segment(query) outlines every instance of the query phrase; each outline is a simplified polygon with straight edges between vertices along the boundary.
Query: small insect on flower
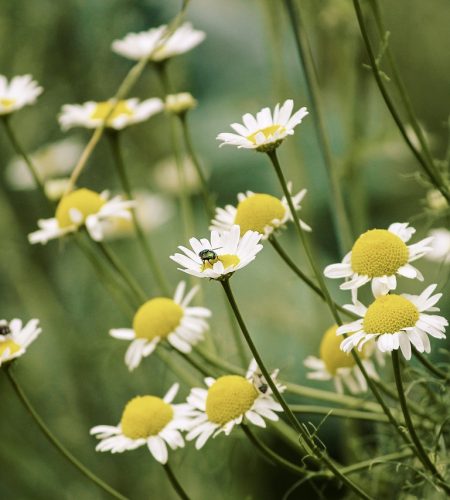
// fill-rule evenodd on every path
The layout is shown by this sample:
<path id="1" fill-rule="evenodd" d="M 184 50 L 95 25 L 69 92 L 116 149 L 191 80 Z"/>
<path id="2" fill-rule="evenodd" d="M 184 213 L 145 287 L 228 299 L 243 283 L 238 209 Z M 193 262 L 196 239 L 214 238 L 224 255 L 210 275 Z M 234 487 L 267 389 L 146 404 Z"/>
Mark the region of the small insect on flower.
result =
<path id="1" fill-rule="evenodd" d="M 200 258 L 203 262 L 206 262 L 211 263 L 212 261 L 216 261 L 218 257 L 214 250 L 210 249 L 203 249 L 205 250 L 201 250 L 198 254 Z"/>
<path id="2" fill-rule="evenodd" d="M 0 325 L 0 335 L 7 335 L 11 333 L 11 331 L 8 325 Z"/>

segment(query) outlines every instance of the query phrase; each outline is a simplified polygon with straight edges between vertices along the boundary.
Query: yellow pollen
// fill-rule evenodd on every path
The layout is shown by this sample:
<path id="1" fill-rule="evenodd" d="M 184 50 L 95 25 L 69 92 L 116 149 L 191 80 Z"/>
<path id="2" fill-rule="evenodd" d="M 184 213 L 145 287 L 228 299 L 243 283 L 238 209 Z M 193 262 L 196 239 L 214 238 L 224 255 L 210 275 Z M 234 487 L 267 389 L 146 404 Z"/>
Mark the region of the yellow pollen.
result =
<path id="1" fill-rule="evenodd" d="M 0 357 L 3 355 L 6 350 L 9 350 L 9 355 L 13 355 L 21 349 L 20 345 L 19 345 L 12 340 L 9 339 L 4 341 L 0 341 Z"/>
<path id="2" fill-rule="evenodd" d="M 240 261 L 239 257 L 236 255 L 228 254 L 224 254 L 216 257 L 218 258 L 210 261 L 205 261 L 203 264 L 202 270 L 208 269 L 212 269 L 214 264 L 219 261 L 223 263 L 224 268 L 226 269 L 230 266 L 234 266 L 234 267 L 238 265 Z"/>
<path id="3" fill-rule="evenodd" d="M 258 130 L 246 137 L 248 140 L 254 144 L 256 144 L 256 137 L 259 133 L 263 133 L 266 139 L 268 139 L 276 133 L 278 132 L 282 133 L 286 130 L 283 126 L 276 124 Z"/>
<path id="4" fill-rule="evenodd" d="M 366 275 L 372 278 L 375 277 L 387 276 L 395 274 L 401 266 L 405 265 L 408 261 L 409 255 L 409 251 L 406 245 L 399 237 L 387 230 L 374 229 L 366 232 L 359 237 L 352 248 L 351 259 L 351 264 L 353 271 L 361 275 Z"/>
<path id="5" fill-rule="evenodd" d="M 347 354 L 340 349 L 340 345 L 344 337 L 336 335 L 337 325 L 335 325 L 326 330 L 320 345 L 320 357 L 325 364 L 327 371 L 334 376 L 339 368 L 351 368 L 356 364 L 351 354 Z"/>
<path id="6" fill-rule="evenodd" d="M 237 207 L 237 211 L 234 223 L 240 226 L 241 236 L 243 236 L 249 229 L 264 234 L 264 228 L 267 226 L 273 226 L 274 219 L 282 220 L 285 215 L 285 208 L 279 199 L 271 195 L 258 193 L 250 196 L 240 202 Z"/>
<path id="7" fill-rule="evenodd" d="M 55 215 L 56 218 L 60 227 L 63 228 L 74 225 L 74 224 L 79 226 L 83 224 L 87 216 L 97 213 L 105 203 L 105 200 L 97 193 L 86 188 L 82 188 L 74 191 L 68 194 L 61 199 L 57 207 Z M 77 209 L 82 215 L 82 219 L 80 223 L 76 224 L 71 220 L 70 213 L 70 209 Z"/>
<path id="8" fill-rule="evenodd" d="M 395 294 L 378 297 L 369 307 L 364 318 L 363 325 L 365 333 L 393 333 L 398 332 L 405 328 L 414 326 L 419 318 L 419 312 L 416 306 L 406 298 Z"/>
<path id="9" fill-rule="evenodd" d="M 164 428 L 173 418 L 173 411 L 172 407 L 160 398 L 153 396 L 138 396 L 128 402 L 123 412 L 120 424 L 123 434 L 129 438 L 133 439 L 146 438 L 159 434 Z"/>
<path id="10" fill-rule="evenodd" d="M 115 119 L 123 115 L 129 116 L 133 116 L 133 110 L 129 106 L 126 100 L 122 100 L 118 102 L 110 116 L 109 115 L 107 124 L 109 124 Z M 113 103 L 108 101 L 96 103 L 96 107 L 91 114 L 90 118 L 96 120 L 104 120 L 107 116 L 113 107 Z"/>
<path id="11" fill-rule="evenodd" d="M 0 101 L 0 106 L 7 108 L 12 107 L 14 104 L 16 100 L 14 99 L 5 98 L 1 98 Z"/>
<path id="12" fill-rule="evenodd" d="M 226 375 L 217 379 L 208 391 L 206 402 L 206 413 L 209 421 L 222 425 L 242 415 L 250 409 L 258 396 L 256 388 L 248 380 L 241 376 L 233 375 Z"/>
<path id="13" fill-rule="evenodd" d="M 133 329 L 137 338 L 144 338 L 151 340 L 156 337 L 164 338 L 176 329 L 180 323 L 184 313 L 182 307 L 169 298 L 158 297 L 148 301 L 141 306 L 136 313 L 133 320 Z"/>

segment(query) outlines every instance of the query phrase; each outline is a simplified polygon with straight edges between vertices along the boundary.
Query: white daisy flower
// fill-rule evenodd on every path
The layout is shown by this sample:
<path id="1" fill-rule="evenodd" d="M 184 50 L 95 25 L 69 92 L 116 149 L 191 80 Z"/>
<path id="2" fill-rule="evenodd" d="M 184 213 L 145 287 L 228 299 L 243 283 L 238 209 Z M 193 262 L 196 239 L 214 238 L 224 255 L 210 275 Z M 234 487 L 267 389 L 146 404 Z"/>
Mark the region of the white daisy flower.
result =
<path id="1" fill-rule="evenodd" d="M 258 151 L 265 152 L 271 151 L 280 145 L 283 140 L 288 136 L 294 134 L 294 128 L 301 123 L 303 118 L 309 114 L 305 106 L 291 116 L 294 104 L 292 99 L 285 101 L 281 107 L 277 104 L 272 114 L 270 109 L 266 107 L 257 113 L 256 118 L 252 115 L 248 113 L 242 116 L 243 125 L 235 122 L 230 126 L 238 133 L 219 133 L 217 139 L 223 142 L 220 146 L 228 144 L 239 148 L 254 149 Z"/>
<path id="2" fill-rule="evenodd" d="M 251 191 L 244 193 L 238 193 L 238 206 L 228 205 L 223 208 L 216 208 L 216 215 L 211 224 L 209 229 L 221 232 L 230 230 L 233 225 L 239 225 L 241 235 L 243 235 L 249 230 L 255 231 L 261 234 L 263 240 L 268 238 L 275 230 L 284 226 L 292 217 L 286 198 L 279 199 L 269 194 L 255 193 Z M 301 210 L 301 202 L 308 190 L 304 189 L 292 197 L 294 206 L 296 210 Z M 311 227 L 299 219 L 302 228 L 307 231 L 311 231 Z"/>
<path id="3" fill-rule="evenodd" d="M 407 360 L 411 359 L 411 344 L 420 352 L 430 352 L 431 348 L 428 335 L 438 339 L 446 338 L 445 331 L 448 321 L 442 316 L 432 315 L 427 313 L 439 311 L 435 305 L 441 297 L 441 293 L 432 295 L 437 285 L 429 285 L 420 295 L 401 294 L 403 295 L 390 294 L 379 297 L 367 308 L 356 299 L 353 305 L 343 306 L 362 318 L 354 322 L 342 326 L 337 329 L 337 335 L 351 334 L 341 342 L 341 349 L 345 352 L 349 352 L 354 346 L 361 350 L 365 343 L 373 339 L 381 352 L 389 352 L 400 349 Z"/>
<path id="4" fill-rule="evenodd" d="M 43 182 L 57 181 L 71 173 L 83 150 L 83 146 L 79 141 L 69 138 L 57 142 L 45 145 L 34 152 L 30 155 L 32 162 L 36 169 L 37 174 Z M 35 180 L 28 167 L 22 157 L 14 157 L 8 165 L 5 172 L 6 180 L 11 187 L 16 190 L 31 190 L 37 187 Z"/>
<path id="5" fill-rule="evenodd" d="M 29 242 L 32 244 L 40 243 L 45 245 L 49 240 L 59 238 L 71 233 L 78 231 L 82 226 L 85 226 L 92 239 L 96 241 L 102 241 L 105 227 L 109 224 L 110 220 L 119 218 L 126 219 L 131 219 L 131 214 L 130 209 L 135 206 L 135 201 L 123 200 L 120 195 L 108 200 L 108 193 L 104 192 L 100 194 L 85 188 L 80 188 L 64 196 L 60 201 L 56 209 L 54 218 L 46 219 L 42 219 L 38 221 L 39 230 L 28 235 Z"/>
<path id="6" fill-rule="evenodd" d="M 430 237 L 432 237 L 431 247 L 431 251 L 426 254 L 425 258 L 431 261 L 441 263 L 450 264 L 450 231 L 444 228 L 437 228 L 439 229 L 434 229 L 429 232 Z"/>
<path id="7" fill-rule="evenodd" d="M 4 363 L 8 362 L 23 355 L 28 347 L 38 336 L 41 332 L 41 329 L 38 325 L 40 320 L 34 319 L 30 320 L 24 327 L 21 319 L 14 319 L 9 322 L 5 320 L 0 320 L 0 366 Z"/>
<path id="8" fill-rule="evenodd" d="M 228 436 L 235 425 L 249 422 L 264 429 L 266 425 L 264 418 L 274 421 L 278 421 L 278 416 L 275 412 L 283 411 L 281 405 L 275 401 L 265 379 L 261 375 L 253 360 L 246 376 L 230 375 L 222 376 L 217 379 L 206 378 L 205 383 L 209 389 L 193 388 L 188 396 L 187 401 L 192 411 L 192 419 L 188 427 L 189 431 L 185 438 L 189 441 L 196 439 L 195 448 L 201 449 L 209 438 L 223 432 Z M 271 375 L 272 380 L 276 383 L 275 377 L 279 371 L 275 371 Z M 277 384 L 278 390 L 284 390 L 283 386 Z"/>
<path id="9" fill-rule="evenodd" d="M 172 113 L 184 115 L 188 111 L 195 108 L 197 105 L 197 100 L 188 92 L 183 92 L 176 94 L 170 94 L 166 96 L 165 103 L 165 110 Z"/>
<path id="10" fill-rule="evenodd" d="M 167 444 L 173 450 L 184 447 L 184 440 L 180 431 L 186 428 L 191 411 L 187 404 L 171 404 L 179 389 L 179 384 L 175 383 L 162 399 L 153 395 L 138 396 L 129 401 L 125 407 L 120 422 L 117 426 L 101 425 L 91 428 L 90 434 L 101 440 L 96 447 L 96 451 L 104 452 L 119 453 L 129 450 L 133 450 L 146 445 L 153 456 L 161 465 L 167 463 L 168 457 Z"/>
<path id="11" fill-rule="evenodd" d="M 343 278 L 347 280 L 339 286 L 343 290 L 351 290 L 355 294 L 357 289 L 370 281 L 375 298 L 397 288 L 397 274 L 408 278 L 423 281 L 423 277 L 419 270 L 410 264 L 430 251 L 432 238 L 428 237 L 412 245 L 407 246 L 406 244 L 415 232 L 415 228 L 409 227 L 409 223 L 392 223 L 387 230 L 381 229 L 372 229 L 362 234 L 356 241 L 351 251 L 346 255 L 341 263 L 327 266 L 324 271 L 325 276 L 329 278 Z"/>
<path id="12" fill-rule="evenodd" d="M 111 329 L 110 335 L 118 339 L 132 341 L 125 355 L 125 362 L 131 372 L 140 364 L 142 358 L 149 356 L 155 349 L 159 342 L 165 339 L 176 349 L 184 353 L 191 352 L 192 346 L 204 339 L 204 334 L 208 329 L 208 324 L 205 319 L 211 316 L 210 310 L 203 307 L 187 307 L 198 291 L 198 287 L 194 287 L 184 296 L 186 288 L 185 282 L 180 282 L 177 287 L 173 299 L 162 297 L 154 298 L 144 303 L 137 311 L 133 320 L 133 329 Z"/>
<path id="13" fill-rule="evenodd" d="M 151 183 L 160 190 L 170 195 L 178 197 L 183 188 L 190 194 L 195 194 L 201 192 L 201 182 L 196 169 L 191 160 L 188 156 L 182 156 L 181 161 L 185 175 L 184 182 L 184 186 L 180 186 L 180 179 L 177 164 L 174 157 L 168 156 L 157 162 L 151 171 Z M 206 178 L 209 177 L 208 172 L 206 172 Z"/>
<path id="14" fill-rule="evenodd" d="M 118 54 L 132 60 L 150 59 L 148 60 L 159 62 L 189 51 L 201 43 L 205 38 L 206 34 L 202 31 L 193 29 L 192 24 L 187 22 L 178 27 L 171 35 L 167 36 L 167 26 L 165 25 L 145 31 L 137 33 L 130 33 L 120 40 L 115 40 L 112 44 L 112 50 Z"/>
<path id="15" fill-rule="evenodd" d="M 338 326 L 335 325 L 327 329 L 322 339 L 319 350 L 321 357 L 309 356 L 304 360 L 304 365 L 311 370 L 307 375 L 307 379 L 320 380 L 333 380 L 335 388 L 338 393 L 344 393 L 344 387 L 348 388 L 350 392 L 355 394 L 367 391 L 367 383 L 362 373 L 351 354 L 341 351 L 340 346 L 342 339 L 336 334 Z M 380 351 L 374 349 L 374 342 L 365 345 L 360 357 L 365 369 L 372 378 L 379 379 L 373 363 L 370 357 L 374 351 L 380 364 L 384 364 L 384 360 Z"/>
<path id="16" fill-rule="evenodd" d="M 192 250 L 182 246 L 177 247 L 186 255 L 177 253 L 169 257 L 184 268 L 177 269 L 197 277 L 221 280 L 238 270 L 244 267 L 255 259 L 257 253 L 263 248 L 259 242 L 262 235 L 254 231 L 247 231 L 241 239 L 239 226 L 233 225 L 229 231 L 221 233 L 217 231 L 211 231 L 211 240 L 204 238 L 200 240 L 193 238 L 189 240 Z"/>
<path id="17" fill-rule="evenodd" d="M 43 92 L 43 88 L 39 86 L 37 82 L 33 80 L 31 75 L 14 76 L 9 83 L 7 79 L 4 75 L 0 75 L 0 115 L 6 115 L 18 110 L 27 105 L 34 104 L 38 96 Z"/>
<path id="18" fill-rule="evenodd" d="M 82 127 L 90 129 L 96 128 L 103 125 L 104 121 L 110 112 L 114 104 L 113 100 L 102 102 L 96 102 L 90 101 L 80 105 L 76 104 L 67 104 L 62 107 L 62 111 L 58 118 L 60 124 L 63 130 L 67 130 L 73 127 Z M 143 122 L 164 109 L 164 105 L 161 99 L 157 98 L 151 98 L 140 102 L 137 98 L 126 99 L 119 101 L 110 115 L 107 120 L 106 126 L 113 129 L 120 130 L 132 124 Z"/>

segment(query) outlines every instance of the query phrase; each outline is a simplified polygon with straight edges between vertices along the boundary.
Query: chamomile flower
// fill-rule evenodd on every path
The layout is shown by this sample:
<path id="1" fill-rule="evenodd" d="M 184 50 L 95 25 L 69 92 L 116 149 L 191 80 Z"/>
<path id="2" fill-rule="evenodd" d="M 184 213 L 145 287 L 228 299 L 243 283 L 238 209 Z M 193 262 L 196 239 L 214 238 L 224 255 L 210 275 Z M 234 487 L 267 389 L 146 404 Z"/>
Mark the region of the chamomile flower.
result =
<path id="1" fill-rule="evenodd" d="M 342 263 L 329 265 L 325 268 L 324 273 L 328 278 L 343 278 L 347 280 L 339 286 L 343 290 L 352 290 L 355 294 L 357 289 L 370 281 L 374 296 L 384 295 L 397 287 L 397 275 L 412 279 L 423 281 L 423 275 L 410 263 L 420 258 L 430 251 L 432 238 L 428 237 L 412 245 L 405 245 L 415 232 L 415 228 L 409 227 L 409 223 L 392 223 L 387 230 L 381 229 L 372 229 L 362 234 L 356 241 L 352 249 L 344 258 Z"/>
<path id="2" fill-rule="evenodd" d="M 96 447 L 96 451 L 104 452 L 119 453 L 129 450 L 133 450 L 146 445 L 153 456 L 158 462 L 163 464 L 167 463 L 168 457 L 167 445 L 173 450 L 184 447 L 184 440 L 180 431 L 186 428 L 191 411 L 187 404 L 172 404 L 180 385 L 176 383 L 169 390 L 163 398 L 151 395 L 138 396 L 129 401 L 124 409 L 120 422 L 117 426 L 101 425 L 92 428 L 89 433 L 101 440 Z"/>
<path id="3" fill-rule="evenodd" d="M 167 26 L 165 25 L 145 31 L 137 33 L 130 33 L 120 40 L 115 40 L 112 44 L 112 50 L 118 54 L 132 60 L 150 59 L 148 60 L 159 62 L 184 53 L 189 51 L 198 45 L 204 40 L 206 35 L 203 31 L 195 30 L 190 22 L 186 22 L 179 27 L 172 33 L 168 36 Z"/>
<path id="4" fill-rule="evenodd" d="M 284 196 L 281 200 L 271 195 L 248 191 L 245 193 L 238 193 L 238 206 L 228 205 L 223 208 L 216 208 L 216 215 L 210 226 L 210 230 L 216 230 L 220 232 L 229 231 L 233 225 L 239 225 L 242 236 L 249 230 L 255 231 L 261 234 L 263 239 L 267 239 L 275 230 L 284 226 L 292 217 L 286 198 Z M 301 202 L 307 191 L 304 189 L 292 197 L 296 211 L 301 209 Z M 305 223 L 299 219 L 302 228 L 307 231 L 311 231 L 311 228 Z"/>
<path id="5" fill-rule="evenodd" d="M 29 242 L 32 244 L 40 243 L 45 244 L 52 239 L 60 238 L 70 233 L 78 231 L 81 227 L 85 226 L 92 239 L 100 242 L 103 238 L 104 229 L 110 219 L 115 219 L 119 218 L 130 219 L 131 215 L 130 209 L 134 206 L 134 201 L 124 200 L 120 195 L 108 200 L 108 193 L 104 192 L 100 194 L 85 188 L 80 188 L 64 196 L 60 201 L 56 209 L 54 218 L 46 219 L 42 219 L 38 221 L 39 230 L 28 235 Z"/>
<path id="6" fill-rule="evenodd" d="M 217 379 L 211 378 L 206 378 L 205 383 L 209 389 L 199 388 L 193 388 L 186 400 L 192 411 L 192 419 L 188 427 L 189 431 L 185 438 L 189 441 L 196 439 L 195 448 L 201 449 L 209 438 L 223 432 L 228 436 L 235 425 L 248 422 L 265 429 L 266 425 L 264 418 L 274 421 L 278 421 L 278 415 L 274 412 L 282 412 L 282 407 L 274 399 L 265 379 L 260 374 L 255 362 L 253 361 L 245 377 L 236 375 L 228 375 L 222 376 Z M 275 379 L 278 371 L 271 373 L 272 380 L 277 383 Z M 284 387 L 277 384 L 278 389 L 284 391 Z"/>
<path id="7" fill-rule="evenodd" d="M 307 375 L 307 379 L 320 380 L 333 380 L 335 388 L 338 393 L 343 393 L 346 386 L 353 393 L 358 393 L 367 391 L 367 383 L 362 373 L 351 354 L 341 351 L 340 346 L 342 339 L 336 333 L 338 326 L 335 325 L 326 330 L 321 342 L 319 351 L 320 357 L 309 356 L 304 360 L 304 365 L 311 370 Z M 366 344 L 361 354 L 361 360 L 366 370 L 372 379 L 379 379 L 370 356 L 374 350 L 374 344 Z M 381 353 L 377 351 L 380 364 L 384 362 Z"/>
<path id="8" fill-rule="evenodd" d="M 433 284 L 429 286 L 419 295 L 404 294 L 400 295 L 392 294 L 380 296 L 368 307 L 355 300 L 353 305 L 343 306 L 362 318 L 358 320 L 342 326 L 337 329 L 337 335 L 351 334 L 341 342 L 341 348 L 344 352 L 348 352 L 356 346 L 360 351 L 367 342 L 374 340 L 380 352 L 389 352 L 400 349 L 407 360 L 411 359 L 411 344 L 420 352 L 431 352 L 429 336 L 439 339 L 446 338 L 445 331 L 448 321 L 442 316 L 427 314 L 439 310 L 435 305 L 441 297 L 441 293 L 432 295 L 437 285 Z"/>
<path id="9" fill-rule="evenodd" d="M 261 152 L 268 152 L 277 148 L 286 137 L 294 134 L 294 128 L 301 123 L 304 117 L 308 115 L 307 107 L 303 107 L 292 115 L 293 106 L 294 106 L 293 100 L 290 99 L 285 101 L 281 107 L 277 104 L 272 114 L 271 110 L 267 107 L 258 112 L 255 117 L 248 113 L 242 116 L 243 124 L 234 123 L 230 126 L 238 133 L 222 133 L 218 134 L 217 139 L 223 142 L 220 146 L 227 145 L 237 146 L 238 148 L 255 149 Z"/>
<path id="10" fill-rule="evenodd" d="M 432 229 L 429 234 L 433 239 L 431 243 L 431 251 L 424 257 L 428 260 L 439 263 L 450 264 L 450 231 L 444 228 Z"/>
<path id="11" fill-rule="evenodd" d="M 4 75 L 0 75 L 0 116 L 9 114 L 22 108 L 27 105 L 34 104 L 38 96 L 43 92 L 43 88 L 39 86 L 37 82 L 33 80 L 31 75 L 14 76 L 8 84 L 8 81 Z"/>
<path id="12" fill-rule="evenodd" d="M 164 105 L 161 99 L 157 98 L 151 98 L 140 102 L 139 100 L 135 98 L 125 100 L 121 100 L 114 106 L 114 100 L 99 102 L 89 101 L 81 105 L 75 104 L 67 104 L 62 107 L 62 111 L 58 118 L 60 124 L 63 130 L 67 130 L 74 127 L 82 127 L 90 129 L 96 128 L 102 125 L 107 118 L 106 126 L 113 129 L 120 130 L 130 125 L 145 121 L 154 115 L 163 110 Z M 110 110 L 114 107 L 113 111 Z"/>
<path id="13" fill-rule="evenodd" d="M 41 332 L 41 329 L 38 325 L 40 320 L 34 319 L 30 320 L 25 326 L 20 319 L 14 319 L 9 322 L 5 320 L 0 320 L 0 366 L 4 363 L 8 362 L 23 355 L 28 347 L 38 336 Z"/>
<path id="14" fill-rule="evenodd" d="M 154 298 L 144 303 L 136 312 L 133 319 L 133 329 L 124 328 L 111 330 L 109 334 L 115 338 L 131 342 L 125 356 L 125 362 L 131 372 L 140 364 L 142 358 L 149 356 L 161 341 L 165 339 L 176 349 L 184 353 L 188 353 L 192 350 L 192 346 L 203 340 L 204 334 L 208 328 L 208 324 L 205 319 L 211 316 L 210 310 L 202 307 L 187 307 L 198 290 L 198 286 L 193 288 L 185 295 L 186 286 L 185 282 L 180 282 L 177 287 L 173 299 L 162 297 Z"/>
<path id="15" fill-rule="evenodd" d="M 166 96 L 165 103 L 165 111 L 175 114 L 184 115 L 188 111 L 195 108 L 197 105 L 197 100 L 188 92 L 184 92 L 176 94 L 170 94 Z"/>
<path id="16" fill-rule="evenodd" d="M 200 240 L 193 238 L 189 240 L 192 250 L 182 246 L 177 247 L 186 255 L 178 253 L 169 257 L 174 261 L 185 268 L 177 268 L 186 273 L 197 277 L 214 279 L 218 280 L 225 279 L 237 270 L 241 269 L 255 259 L 257 253 L 263 248 L 259 242 L 262 235 L 254 231 L 247 231 L 241 238 L 239 226 L 233 225 L 230 230 L 220 233 L 217 231 L 211 231 L 211 239 L 209 240 L 204 238 Z"/>

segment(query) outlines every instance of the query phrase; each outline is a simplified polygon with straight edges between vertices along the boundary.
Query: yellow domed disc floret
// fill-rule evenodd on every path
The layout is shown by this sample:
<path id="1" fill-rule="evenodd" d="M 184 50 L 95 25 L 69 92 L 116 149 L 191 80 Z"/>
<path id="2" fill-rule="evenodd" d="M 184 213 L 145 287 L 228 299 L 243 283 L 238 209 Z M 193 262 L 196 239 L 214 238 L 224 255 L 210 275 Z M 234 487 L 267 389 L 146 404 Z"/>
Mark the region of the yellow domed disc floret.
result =
<path id="1" fill-rule="evenodd" d="M 208 391 L 206 402 L 206 411 L 209 421 L 222 425 L 242 415 L 250 409 L 258 395 L 256 388 L 248 380 L 241 376 L 233 375 L 226 375 L 217 379 Z"/>
<path id="2" fill-rule="evenodd" d="M 179 325 L 184 313 L 182 307 L 169 298 L 158 297 L 148 301 L 141 306 L 136 313 L 133 320 L 133 329 L 137 338 L 144 338 L 151 340 L 156 337 L 164 338 L 176 329 Z"/>
<path id="3" fill-rule="evenodd" d="M 351 265 L 354 272 L 371 277 L 389 276 L 395 274 L 401 266 L 405 265 L 408 261 L 409 255 L 409 251 L 406 245 L 399 237 L 387 230 L 374 229 L 366 232 L 359 237 L 352 248 L 351 257 Z"/>
<path id="4" fill-rule="evenodd" d="M 224 254 L 222 255 L 218 255 L 217 258 L 209 261 L 203 261 L 202 268 L 202 272 L 206 269 L 213 269 L 214 264 L 219 261 L 223 263 L 224 269 L 226 269 L 230 266 L 234 267 L 238 265 L 240 261 L 239 257 L 236 255 L 228 254 Z"/>
<path id="5" fill-rule="evenodd" d="M 8 339 L 9 340 L 1 341 L 0 344 L 0 359 L 3 354 L 4 354 L 6 350 L 9 350 L 9 354 L 10 356 L 18 352 L 21 348 L 21 346 L 16 343 L 12 340 Z"/>
<path id="6" fill-rule="evenodd" d="M 419 312 L 416 306 L 407 299 L 398 295 L 392 294 L 377 298 L 369 307 L 363 321 L 363 328 L 366 333 L 393 333 L 398 332 L 405 328 L 414 326 L 419 318 Z"/>
<path id="7" fill-rule="evenodd" d="M 256 144 L 256 137 L 259 133 L 263 133 L 265 137 L 265 139 L 268 139 L 273 135 L 278 132 L 282 133 L 286 130 L 283 126 L 276 124 L 275 124 L 262 129 L 258 130 L 246 137 L 246 139 L 253 143 L 254 144 Z"/>
<path id="8" fill-rule="evenodd" d="M 249 230 L 256 231 L 264 235 L 265 226 L 273 226 L 272 221 L 276 219 L 282 220 L 285 215 L 286 209 L 278 198 L 267 194 L 258 194 L 260 193 L 249 196 L 238 204 L 234 223 L 240 226 L 241 237 Z"/>
<path id="9" fill-rule="evenodd" d="M 108 118 L 108 125 L 115 119 L 123 115 L 130 116 L 134 115 L 126 100 L 122 100 L 118 102 L 110 116 Z M 106 101 L 104 102 L 96 103 L 96 107 L 91 115 L 91 119 L 95 119 L 104 120 L 110 112 L 113 105 L 111 102 Z"/>
<path id="10" fill-rule="evenodd" d="M 355 365 L 355 361 L 351 355 L 344 352 L 339 348 L 342 341 L 342 337 L 336 335 L 337 325 L 335 325 L 326 330 L 320 345 L 320 357 L 325 364 L 326 370 L 334 376 L 339 368 L 351 368 Z"/>
<path id="11" fill-rule="evenodd" d="M 105 203 L 105 200 L 97 193 L 86 188 L 82 188 L 74 191 L 64 196 L 60 201 L 57 207 L 55 215 L 59 226 L 62 228 L 75 225 L 79 226 L 83 224 L 87 216 L 97 213 Z M 70 215 L 71 208 L 82 214 L 82 220 L 78 223 L 74 223 Z"/>
<path id="12" fill-rule="evenodd" d="M 132 439 L 147 438 L 159 434 L 164 428 L 173 418 L 173 411 L 172 407 L 160 398 L 153 396 L 138 396 L 131 400 L 125 407 L 120 423 L 123 434 Z"/>

